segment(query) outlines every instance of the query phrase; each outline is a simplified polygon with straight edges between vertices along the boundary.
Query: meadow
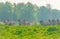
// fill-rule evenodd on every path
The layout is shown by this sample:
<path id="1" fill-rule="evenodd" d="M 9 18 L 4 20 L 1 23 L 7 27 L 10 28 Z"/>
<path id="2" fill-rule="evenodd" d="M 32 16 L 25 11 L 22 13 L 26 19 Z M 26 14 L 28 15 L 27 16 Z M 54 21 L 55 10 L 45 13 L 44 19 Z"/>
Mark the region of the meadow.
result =
<path id="1" fill-rule="evenodd" d="M 47 26 L 41 25 L 24 25 L 26 26 L 22 25 L 0 25 L 0 39 L 60 39 L 60 25 L 53 25 L 55 26 L 51 25 L 45 25 Z"/>

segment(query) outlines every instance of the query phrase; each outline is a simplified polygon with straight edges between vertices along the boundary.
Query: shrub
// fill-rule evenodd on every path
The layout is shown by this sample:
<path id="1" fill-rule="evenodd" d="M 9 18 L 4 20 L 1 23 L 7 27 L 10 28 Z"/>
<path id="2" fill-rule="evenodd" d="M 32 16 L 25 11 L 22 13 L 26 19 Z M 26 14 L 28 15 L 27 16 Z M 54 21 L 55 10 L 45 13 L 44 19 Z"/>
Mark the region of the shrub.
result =
<path id="1" fill-rule="evenodd" d="M 50 35 L 57 34 L 55 33 L 59 30 L 55 27 L 51 27 L 46 30 L 48 31 L 45 31 L 44 35 Z"/>

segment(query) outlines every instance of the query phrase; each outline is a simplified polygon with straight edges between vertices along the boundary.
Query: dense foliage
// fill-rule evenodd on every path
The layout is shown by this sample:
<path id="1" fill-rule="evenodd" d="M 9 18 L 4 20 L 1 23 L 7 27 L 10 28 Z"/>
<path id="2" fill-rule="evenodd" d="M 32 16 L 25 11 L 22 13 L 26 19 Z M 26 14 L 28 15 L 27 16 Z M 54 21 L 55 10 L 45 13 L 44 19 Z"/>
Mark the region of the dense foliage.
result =
<path id="1" fill-rule="evenodd" d="M 22 20 L 26 19 L 26 20 L 31 22 L 32 21 L 47 20 L 50 19 L 60 19 L 60 10 L 55 9 L 51 9 L 50 5 L 48 3 L 47 6 L 42 6 L 38 7 L 37 5 L 34 5 L 29 2 L 25 4 L 24 3 L 20 3 L 16 4 L 17 3 L 12 4 L 8 2 L 5 3 L 0 3 L 0 20 L 8 20 L 6 19 L 13 20 Z"/>
<path id="2" fill-rule="evenodd" d="M 0 25 L 0 39 L 60 39 L 60 26 L 59 25 L 51 26 L 52 25 L 48 26 L 50 25 L 45 26 L 37 25 L 29 25 L 25 26 L 19 25 L 9 25 L 11 26 L 5 25 Z"/>

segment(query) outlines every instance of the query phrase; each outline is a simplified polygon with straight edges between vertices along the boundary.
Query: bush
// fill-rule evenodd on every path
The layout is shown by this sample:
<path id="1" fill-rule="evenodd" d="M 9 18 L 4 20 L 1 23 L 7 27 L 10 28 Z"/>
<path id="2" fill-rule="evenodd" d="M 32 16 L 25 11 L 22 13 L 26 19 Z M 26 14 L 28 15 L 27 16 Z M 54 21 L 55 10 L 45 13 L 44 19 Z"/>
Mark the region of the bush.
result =
<path id="1" fill-rule="evenodd" d="M 17 31 L 13 32 L 14 35 L 21 35 L 22 33 L 23 32 L 19 30 L 15 30 Z"/>
<path id="2" fill-rule="evenodd" d="M 55 27 L 51 27 L 46 30 L 48 31 L 45 31 L 44 35 L 50 35 L 57 34 L 55 33 L 59 30 Z"/>

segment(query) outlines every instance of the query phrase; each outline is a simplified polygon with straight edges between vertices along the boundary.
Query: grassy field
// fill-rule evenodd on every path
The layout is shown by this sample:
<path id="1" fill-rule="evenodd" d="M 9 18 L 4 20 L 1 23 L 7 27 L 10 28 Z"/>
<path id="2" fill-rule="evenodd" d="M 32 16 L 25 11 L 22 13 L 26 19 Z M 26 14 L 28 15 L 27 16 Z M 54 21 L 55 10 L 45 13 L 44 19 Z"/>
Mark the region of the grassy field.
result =
<path id="1" fill-rule="evenodd" d="M 0 39 L 60 39 L 60 25 L 53 25 L 55 26 L 52 25 L 48 26 L 36 25 L 29 25 L 25 26 L 21 25 L 9 25 L 11 26 L 5 25 L 0 25 Z"/>

